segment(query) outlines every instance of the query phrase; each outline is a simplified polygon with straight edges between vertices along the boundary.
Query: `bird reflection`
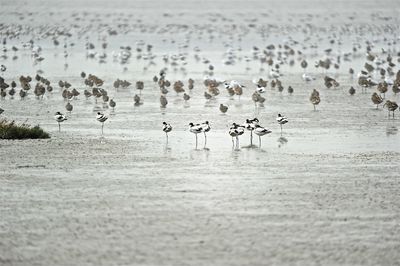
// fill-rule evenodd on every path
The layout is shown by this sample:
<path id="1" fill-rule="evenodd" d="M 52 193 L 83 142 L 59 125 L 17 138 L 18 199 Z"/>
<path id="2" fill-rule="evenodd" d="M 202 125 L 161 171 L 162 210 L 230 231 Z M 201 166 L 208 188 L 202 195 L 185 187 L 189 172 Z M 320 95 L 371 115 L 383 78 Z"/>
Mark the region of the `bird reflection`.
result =
<path id="1" fill-rule="evenodd" d="M 398 132 L 398 128 L 396 126 L 392 125 L 388 125 L 386 128 L 386 136 L 396 135 Z"/>
<path id="2" fill-rule="evenodd" d="M 278 146 L 280 149 L 283 145 L 287 144 L 288 140 L 286 137 L 280 136 L 282 137 L 279 137 L 277 141 L 278 142 Z"/>

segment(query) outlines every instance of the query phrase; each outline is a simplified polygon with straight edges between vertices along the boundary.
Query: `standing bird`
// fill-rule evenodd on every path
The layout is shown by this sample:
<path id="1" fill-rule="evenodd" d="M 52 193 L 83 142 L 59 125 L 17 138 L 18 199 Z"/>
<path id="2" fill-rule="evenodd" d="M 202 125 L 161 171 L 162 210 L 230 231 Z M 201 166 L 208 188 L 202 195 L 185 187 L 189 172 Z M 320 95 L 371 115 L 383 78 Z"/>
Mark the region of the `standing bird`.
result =
<path id="1" fill-rule="evenodd" d="M 211 129 L 211 128 L 208 121 L 205 121 L 205 122 L 201 124 L 202 132 L 204 133 L 205 141 L 204 147 L 206 147 L 207 142 L 207 138 L 206 133 L 210 131 Z"/>
<path id="2" fill-rule="evenodd" d="M 112 108 L 113 112 L 116 106 L 116 102 L 112 99 L 109 101 L 109 106 Z"/>
<path id="3" fill-rule="evenodd" d="M 201 133 L 202 131 L 203 133 L 203 130 L 201 126 L 202 125 L 197 124 L 197 125 L 192 124 L 194 123 L 189 123 L 189 130 L 190 132 L 195 134 L 196 138 L 196 148 L 197 150 L 198 141 L 197 134 Z"/>
<path id="4" fill-rule="evenodd" d="M 73 105 L 72 104 L 68 102 L 65 107 L 68 112 L 71 113 L 73 109 Z"/>
<path id="5" fill-rule="evenodd" d="M 349 94 L 352 95 L 354 95 L 356 91 L 355 90 L 353 86 L 351 86 L 349 90 Z"/>
<path id="6" fill-rule="evenodd" d="M 162 129 L 165 133 L 166 134 L 167 144 L 168 142 L 168 133 L 172 131 L 172 126 L 169 124 L 165 122 L 163 122 L 163 126 Z"/>
<path id="7" fill-rule="evenodd" d="M 162 108 L 165 108 L 168 103 L 168 102 L 165 96 L 163 95 L 161 95 L 160 98 L 160 104 Z"/>
<path id="8" fill-rule="evenodd" d="M 374 92 L 371 97 L 372 102 L 375 104 L 376 104 L 376 109 L 378 109 L 378 105 L 382 103 L 383 102 L 383 98 L 380 96 L 375 92 Z"/>
<path id="9" fill-rule="evenodd" d="M 67 120 L 66 116 L 60 113 L 61 112 L 56 112 L 55 117 L 54 115 L 54 119 L 58 122 L 59 129 L 59 133 L 61 129 L 60 128 L 60 123 L 66 120 Z"/>
<path id="10" fill-rule="evenodd" d="M 398 104 L 397 103 L 393 101 L 387 100 L 383 106 L 384 107 L 386 106 L 388 110 L 388 116 L 390 119 L 390 112 L 393 112 L 393 119 L 394 117 L 394 113 L 397 108 L 398 108 Z"/>
<path id="11" fill-rule="evenodd" d="M 259 147 L 261 147 L 261 136 L 263 136 L 272 132 L 271 130 L 264 128 L 257 124 L 258 125 L 255 125 L 254 133 L 259 136 Z"/>
<path id="12" fill-rule="evenodd" d="M 236 139 L 236 148 L 239 148 L 239 136 L 243 135 L 244 133 L 244 127 L 239 125 L 235 123 L 234 122 L 230 128 L 229 133 L 229 134 L 232 138 L 232 141 L 233 147 L 235 146 L 234 141 L 234 136 Z"/>
<path id="13" fill-rule="evenodd" d="M 288 119 L 284 116 L 283 116 L 280 114 L 279 113 L 276 119 L 279 124 L 280 124 L 281 130 L 281 135 L 282 133 L 282 125 L 286 124 L 287 122 L 288 124 Z"/>
<path id="14" fill-rule="evenodd" d="M 257 118 L 256 118 L 252 119 L 246 119 L 246 123 L 244 124 L 244 128 L 245 128 L 250 131 L 251 135 L 250 133 L 250 146 L 254 145 L 252 144 L 253 136 L 252 134 L 254 129 L 255 129 L 256 125 L 258 125 L 259 121 Z"/>
<path id="15" fill-rule="evenodd" d="M 318 91 L 314 89 L 312 93 L 311 92 L 310 100 L 314 107 L 314 112 L 316 109 L 316 105 L 318 105 L 319 104 L 321 100 L 320 99 L 319 93 Z"/>
<path id="16" fill-rule="evenodd" d="M 108 118 L 106 115 L 99 112 L 98 111 L 96 118 L 96 120 L 102 123 L 102 134 L 103 136 L 103 131 L 104 123 Z"/>
<path id="17" fill-rule="evenodd" d="M 222 104 L 221 103 L 219 109 L 222 113 L 226 113 L 228 109 L 228 106 L 226 106 Z"/>

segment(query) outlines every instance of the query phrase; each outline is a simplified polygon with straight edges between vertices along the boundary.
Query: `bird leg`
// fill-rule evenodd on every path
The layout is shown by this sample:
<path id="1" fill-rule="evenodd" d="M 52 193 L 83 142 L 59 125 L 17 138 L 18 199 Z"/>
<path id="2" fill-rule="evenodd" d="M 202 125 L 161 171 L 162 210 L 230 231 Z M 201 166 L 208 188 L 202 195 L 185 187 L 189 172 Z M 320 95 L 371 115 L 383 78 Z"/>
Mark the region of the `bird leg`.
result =
<path id="1" fill-rule="evenodd" d="M 207 143 L 207 137 L 205 132 L 204 131 L 205 142 L 204 147 L 206 147 Z"/>
<path id="2" fill-rule="evenodd" d="M 168 144 L 168 133 L 166 133 L 166 138 Z"/>
<path id="3" fill-rule="evenodd" d="M 259 136 L 259 146 L 261 149 L 261 136 Z"/>
<path id="4" fill-rule="evenodd" d="M 196 148 L 197 150 L 198 141 L 197 134 L 195 134 L 196 138 Z"/>
<path id="5" fill-rule="evenodd" d="M 250 143 L 251 147 L 252 146 L 252 142 L 253 138 L 252 132 L 251 130 Z"/>
<path id="6" fill-rule="evenodd" d="M 236 137 L 236 146 L 238 150 L 239 148 L 239 139 L 237 135 Z"/>
<path id="7" fill-rule="evenodd" d="M 102 134 L 103 136 L 103 132 L 104 122 L 102 122 Z"/>
<path id="8" fill-rule="evenodd" d="M 60 122 L 58 122 L 59 130 L 60 133 Z"/>

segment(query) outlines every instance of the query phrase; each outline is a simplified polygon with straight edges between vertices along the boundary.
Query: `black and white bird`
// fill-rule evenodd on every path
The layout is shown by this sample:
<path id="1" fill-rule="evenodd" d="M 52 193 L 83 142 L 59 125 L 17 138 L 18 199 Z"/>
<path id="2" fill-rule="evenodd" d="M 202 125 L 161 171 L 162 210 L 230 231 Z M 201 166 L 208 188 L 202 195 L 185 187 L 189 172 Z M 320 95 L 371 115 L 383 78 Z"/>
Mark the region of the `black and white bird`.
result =
<path id="1" fill-rule="evenodd" d="M 196 148 L 197 150 L 198 141 L 197 134 L 201 133 L 202 131 L 203 133 L 203 129 L 200 124 L 198 124 L 194 125 L 193 123 L 189 123 L 189 131 L 194 134 L 195 134 L 196 138 Z"/>
<path id="2" fill-rule="evenodd" d="M 163 126 L 162 129 L 165 133 L 166 134 L 167 142 L 168 144 L 168 133 L 172 131 L 172 127 L 169 123 L 163 122 Z"/>
<path id="3" fill-rule="evenodd" d="M 252 145 L 253 135 L 253 131 L 255 128 L 257 124 L 258 126 L 259 120 L 256 118 L 252 119 L 246 119 L 246 123 L 244 124 L 244 128 L 245 128 L 250 131 L 250 144 L 252 147 L 253 143 Z"/>
<path id="4" fill-rule="evenodd" d="M 261 148 L 261 136 L 263 136 L 272 132 L 272 131 L 257 124 L 258 125 L 255 125 L 254 133 L 259 136 L 259 145 Z"/>
<path id="5" fill-rule="evenodd" d="M 286 124 L 287 122 L 288 124 L 288 119 L 284 116 L 280 114 L 279 113 L 276 119 L 279 124 L 280 124 L 281 130 L 281 135 L 282 133 L 282 125 Z"/>
<path id="6" fill-rule="evenodd" d="M 56 112 L 54 118 L 58 123 L 59 129 L 59 133 L 60 131 L 60 123 L 66 120 L 67 120 L 66 116 L 59 112 Z"/>
<path id="7" fill-rule="evenodd" d="M 211 129 L 211 128 L 208 121 L 205 121 L 205 122 L 201 124 L 202 130 L 203 134 L 204 132 L 205 142 L 204 147 L 206 146 L 207 142 L 207 137 L 206 133 L 210 131 Z"/>
<path id="8" fill-rule="evenodd" d="M 103 136 L 103 132 L 104 122 L 109 118 L 104 114 L 103 114 L 100 112 L 98 112 L 96 118 L 96 120 L 102 123 L 102 134 Z"/>
<path id="9" fill-rule="evenodd" d="M 230 128 L 229 133 L 229 134 L 232 138 L 232 144 L 234 148 L 235 146 L 234 138 L 236 138 L 236 148 L 239 148 L 239 136 L 243 135 L 244 133 L 244 127 L 239 125 L 235 123 L 233 123 Z"/>

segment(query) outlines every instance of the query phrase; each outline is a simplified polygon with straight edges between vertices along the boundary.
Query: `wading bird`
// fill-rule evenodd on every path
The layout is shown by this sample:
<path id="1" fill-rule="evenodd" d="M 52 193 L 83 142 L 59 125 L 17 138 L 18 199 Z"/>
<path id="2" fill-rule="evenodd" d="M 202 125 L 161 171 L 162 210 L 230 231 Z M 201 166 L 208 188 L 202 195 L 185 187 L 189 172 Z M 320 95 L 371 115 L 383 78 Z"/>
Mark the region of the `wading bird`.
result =
<path id="1" fill-rule="evenodd" d="M 168 133 L 172 131 L 172 126 L 169 124 L 165 122 L 163 122 L 163 126 L 162 129 L 165 133 L 166 134 L 167 144 L 168 142 Z"/>
<path id="2" fill-rule="evenodd" d="M 59 112 L 56 112 L 55 116 L 54 117 L 55 119 L 58 123 L 59 129 L 59 133 L 61 129 L 60 128 L 60 123 L 66 120 L 67 120 L 66 116 Z"/>

